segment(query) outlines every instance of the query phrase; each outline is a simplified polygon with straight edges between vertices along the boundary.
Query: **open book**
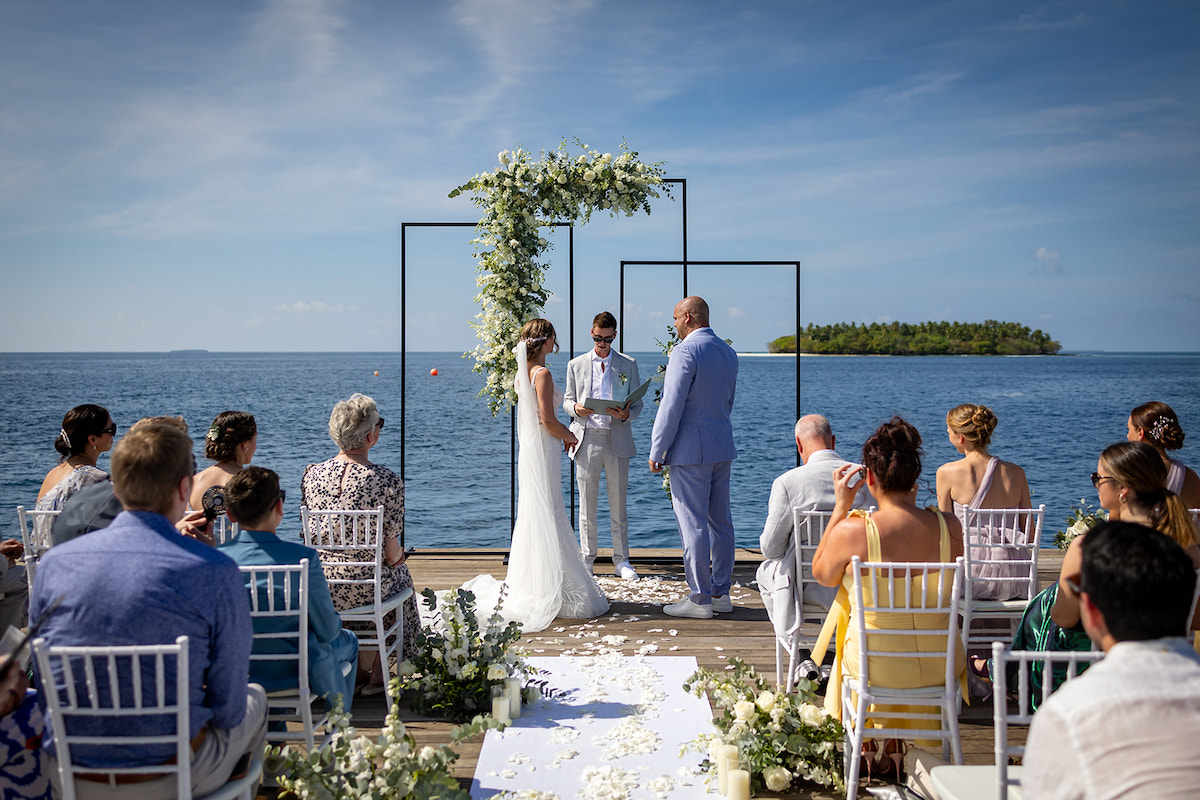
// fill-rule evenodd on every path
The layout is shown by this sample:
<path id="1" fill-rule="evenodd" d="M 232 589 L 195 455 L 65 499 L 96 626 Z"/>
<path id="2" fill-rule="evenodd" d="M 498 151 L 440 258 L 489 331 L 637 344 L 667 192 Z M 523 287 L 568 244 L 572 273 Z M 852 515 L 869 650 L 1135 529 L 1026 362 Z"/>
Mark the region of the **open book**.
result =
<path id="1" fill-rule="evenodd" d="M 627 409 L 645 395 L 653 378 L 649 378 L 623 399 L 605 399 L 589 398 L 581 402 L 582 405 L 595 411 L 607 413 L 609 408 L 618 408 Z"/>

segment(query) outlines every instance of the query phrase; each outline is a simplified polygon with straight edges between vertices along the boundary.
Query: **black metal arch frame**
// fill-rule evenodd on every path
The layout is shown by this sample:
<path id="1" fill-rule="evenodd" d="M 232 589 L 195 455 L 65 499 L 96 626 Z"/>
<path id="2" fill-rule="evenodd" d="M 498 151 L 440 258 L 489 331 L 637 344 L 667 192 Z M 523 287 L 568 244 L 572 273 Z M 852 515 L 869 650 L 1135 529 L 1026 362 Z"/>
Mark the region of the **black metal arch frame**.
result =
<path id="1" fill-rule="evenodd" d="M 800 261 L 689 261 L 687 230 L 687 178 L 667 178 L 662 182 L 680 186 L 682 261 L 645 261 L 621 260 L 620 265 L 620 289 L 619 310 L 624 308 L 626 266 L 682 266 L 683 297 L 688 296 L 688 266 L 794 266 L 796 271 L 796 335 L 799 342 L 800 324 L 799 291 Z M 407 310 L 407 228 L 475 228 L 476 222 L 403 222 L 400 229 L 401 247 L 401 324 L 400 473 L 401 479 L 406 478 Z M 569 341 L 570 357 L 575 357 L 574 249 L 574 223 L 558 222 L 551 227 L 568 227 L 568 283 Z M 515 522 L 516 506 L 516 440 L 515 417 L 510 417 L 510 533 Z M 571 519 L 575 522 L 575 467 L 572 461 L 570 485 Z M 796 357 L 796 403 L 798 416 L 800 404 L 800 358 Z M 622 327 L 621 346 L 623 350 L 624 335 Z M 401 547 L 405 544 L 402 530 Z"/>

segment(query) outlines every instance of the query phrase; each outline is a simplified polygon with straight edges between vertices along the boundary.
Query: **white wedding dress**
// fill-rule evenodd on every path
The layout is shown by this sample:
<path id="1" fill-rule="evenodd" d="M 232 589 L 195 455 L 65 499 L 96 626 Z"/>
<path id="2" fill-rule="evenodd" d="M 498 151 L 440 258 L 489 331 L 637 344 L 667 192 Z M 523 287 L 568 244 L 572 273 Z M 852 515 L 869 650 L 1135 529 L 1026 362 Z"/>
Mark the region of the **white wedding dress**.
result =
<path id="1" fill-rule="evenodd" d="M 557 617 L 588 619 L 597 617 L 609 609 L 609 603 L 581 558 L 579 545 L 563 504 L 561 485 L 562 442 L 549 434 L 541 423 L 536 395 L 526 368 L 526 345 L 522 340 L 517 347 L 517 430 L 520 447 L 518 458 L 518 509 L 512 536 L 508 571 L 504 583 L 507 587 L 500 613 L 504 619 L 519 622 L 525 632 L 544 630 Z M 480 575 L 462 585 L 476 596 L 479 619 L 486 619 L 497 604 L 501 583 L 489 575 Z M 562 404 L 562 392 L 555 387 L 554 408 Z"/>

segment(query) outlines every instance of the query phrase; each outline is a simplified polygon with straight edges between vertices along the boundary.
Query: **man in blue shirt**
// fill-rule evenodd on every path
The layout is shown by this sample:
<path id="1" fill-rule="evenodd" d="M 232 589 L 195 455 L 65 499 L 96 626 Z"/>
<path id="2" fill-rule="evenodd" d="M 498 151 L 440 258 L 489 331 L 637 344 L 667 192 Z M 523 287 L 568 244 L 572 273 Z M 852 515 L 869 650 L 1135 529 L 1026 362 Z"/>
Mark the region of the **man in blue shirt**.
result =
<path id="1" fill-rule="evenodd" d="M 308 671 L 310 687 L 315 694 L 325 696 L 330 706 L 336 695 L 342 695 L 345 711 L 350 711 L 356 673 L 352 666 L 357 663 L 358 643 L 353 632 L 343 629 L 340 618 L 333 604 L 317 551 L 301 544 L 281 541 L 275 532 L 283 517 L 283 495 L 276 472 L 261 467 L 249 466 L 237 473 L 225 486 L 226 509 L 230 519 L 242 526 L 239 535 L 217 548 L 241 566 L 299 564 L 302 559 L 308 558 Z M 296 680 L 287 662 L 256 661 L 251 664 L 251 679 L 269 692 L 296 688 Z M 280 630 L 269 618 L 254 619 L 255 631 Z M 299 586 L 293 583 L 291 605 L 297 605 Z M 289 641 L 277 640 L 274 644 L 295 652 Z M 259 585 L 265 590 L 265 577 Z M 283 593 L 281 582 L 276 590 Z M 255 646 L 262 647 L 269 643 L 263 642 Z"/>
<path id="2" fill-rule="evenodd" d="M 173 524 L 185 514 L 195 465 L 190 438 L 175 427 L 155 423 L 127 434 L 113 450 L 111 471 L 114 490 L 125 508 L 108 527 L 50 549 L 41 559 L 31 599 L 30 618 L 50 645 L 132 645 L 173 643 L 180 634 L 189 636 L 189 683 L 192 789 L 198 795 L 212 792 L 226 782 L 244 755 L 262 755 L 265 742 L 266 696 L 261 686 L 249 685 L 248 675 L 252 633 L 248 601 L 240 572 L 230 559 L 207 545 L 181 535 Z M 175 757 L 174 745 L 130 745 L 119 748 L 78 746 L 71 751 L 75 762 L 88 766 L 147 766 L 165 763 Z M 79 797 L 153 798 L 174 796 L 175 777 L 116 776 L 113 787 L 103 775 L 98 780 L 75 780 Z M 97 735 L 162 733 L 160 719 L 138 725 L 100 720 L 79 721 L 79 727 Z M 42 696 L 59 676 L 39 675 Z M 47 730 L 46 743 L 53 753 L 53 731 Z M 175 681 L 172 662 L 166 664 L 169 682 Z"/>

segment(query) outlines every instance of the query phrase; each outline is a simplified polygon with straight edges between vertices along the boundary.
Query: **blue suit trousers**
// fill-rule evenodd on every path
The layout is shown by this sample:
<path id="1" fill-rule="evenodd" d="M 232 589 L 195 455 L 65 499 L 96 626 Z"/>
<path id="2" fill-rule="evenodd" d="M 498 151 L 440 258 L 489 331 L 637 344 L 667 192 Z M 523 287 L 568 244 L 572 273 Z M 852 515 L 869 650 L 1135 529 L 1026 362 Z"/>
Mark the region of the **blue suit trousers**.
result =
<path id="1" fill-rule="evenodd" d="M 710 604 L 713 596 L 727 596 L 731 587 L 735 545 L 730 503 L 731 460 L 713 463 L 670 466 L 670 480 L 673 508 L 683 545 L 685 573 L 692 602 L 703 605 Z"/>

